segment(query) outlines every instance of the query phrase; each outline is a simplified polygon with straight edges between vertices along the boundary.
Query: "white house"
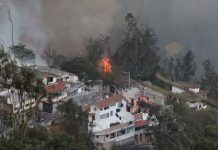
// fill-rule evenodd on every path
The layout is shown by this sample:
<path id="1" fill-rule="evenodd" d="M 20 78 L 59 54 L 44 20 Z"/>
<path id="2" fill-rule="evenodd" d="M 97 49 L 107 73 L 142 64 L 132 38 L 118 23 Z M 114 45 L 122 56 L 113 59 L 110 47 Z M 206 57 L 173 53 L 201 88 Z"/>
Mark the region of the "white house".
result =
<path id="1" fill-rule="evenodd" d="M 129 112 L 127 110 L 127 100 L 123 96 L 119 94 L 120 95 L 116 95 L 104 100 L 92 105 L 90 108 L 89 117 L 89 127 L 88 125 L 89 130 L 93 135 L 94 144 L 95 143 L 99 143 L 103 145 L 106 143 L 120 142 L 124 142 L 133 139 L 134 141 L 135 129 L 134 116 Z"/>
<path id="2" fill-rule="evenodd" d="M 174 86 L 172 86 L 172 88 L 171 92 L 175 94 L 180 94 L 186 91 L 184 91 L 184 90 L 178 87 Z"/>
<path id="3" fill-rule="evenodd" d="M 208 106 L 203 103 L 199 102 L 190 103 L 192 102 L 186 102 L 186 103 L 189 107 L 189 108 L 193 109 L 198 110 L 206 109 L 207 107 Z"/>
<path id="4" fill-rule="evenodd" d="M 200 91 L 200 85 L 194 83 L 182 82 L 174 82 L 175 85 L 172 86 L 172 88 L 171 92 L 174 93 L 180 93 L 178 94 L 185 92 L 184 89 L 186 89 L 188 91 L 195 93 L 199 93 Z M 179 86 L 176 86 L 177 85 Z"/>
<path id="5" fill-rule="evenodd" d="M 47 95 L 46 96 L 46 97 L 42 99 L 40 105 L 39 103 L 39 108 L 40 110 L 45 112 L 52 113 L 56 111 L 56 107 L 60 104 L 66 101 L 67 94 L 67 90 L 66 83 L 62 81 L 61 81 L 48 85 L 45 86 L 45 90 Z"/>
<path id="6" fill-rule="evenodd" d="M 60 70 L 50 67 L 46 66 L 36 66 L 35 69 L 42 75 L 44 84 L 48 85 L 56 83 L 57 81 L 61 81 L 65 82 L 74 83 L 79 81 L 79 79 L 77 75 L 70 73 Z"/>
<path id="7" fill-rule="evenodd" d="M 20 98 L 18 94 L 18 90 L 14 89 L 2 89 L 4 90 L 0 91 L 0 96 L 4 97 L 5 99 L 5 104 L 9 105 L 11 110 L 9 111 L 15 114 L 16 112 L 19 116 L 21 114 L 23 110 L 26 112 L 30 110 L 30 109 L 35 107 L 36 103 L 35 99 L 31 98 L 29 98 L 26 96 L 23 97 L 24 100 L 21 105 L 21 101 Z"/>

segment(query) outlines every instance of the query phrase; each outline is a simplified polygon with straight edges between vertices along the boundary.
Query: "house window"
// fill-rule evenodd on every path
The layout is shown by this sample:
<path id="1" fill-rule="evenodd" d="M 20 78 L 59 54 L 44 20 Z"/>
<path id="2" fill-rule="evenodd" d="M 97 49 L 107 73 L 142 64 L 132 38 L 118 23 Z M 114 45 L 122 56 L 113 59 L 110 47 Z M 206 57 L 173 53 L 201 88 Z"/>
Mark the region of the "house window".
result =
<path id="1" fill-rule="evenodd" d="M 117 136 L 121 136 L 125 134 L 126 132 L 126 130 L 124 129 L 122 130 L 121 130 L 117 132 Z"/>
<path id="2" fill-rule="evenodd" d="M 129 133 L 133 131 L 134 131 L 134 127 L 128 127 L 127 129 L 127 133 Z"/>
<path id="3" fill-rule="evenodd" d="M 122 102 L 119 102 L 118 105 L 119 108 L 123 107 L 123 106 Z"/>
<path id="4" fill-rule="evenodd" d="M 53 82 L 53 77 L 47 77 L 47 81 L 48 83 Z"/>
<path id="5" fill-rule="evenodd" d="M 108 138 L 109 136 L 107 133 L 106 137 Z"/>
<path id="6" fill-rule="evenodd" d="M 108 106 L 103 109 L 105 110 L 109 109 L 109 106 Z"/>
<path id="7" fill-rule="evenodd" d="M 99 136 L 96 136 L 96 138 L 99 138 Z"/>
<path id="8" fill-rule="evenodd" d="M 119 111 L 120 113 L 120 109 L 116 109 L 117 114 Z"/>
<path id="9" fill-rule="evenodd" d="M 96 120 L 95 119 L 95 116 L 92 116 L 92 121 Z"/>
<path id="10" fill-rule="evenodd" d="M 107 114 L 100 115 L 100 119 L 104 119 L 109 117 L 109 113 L 105 113 Z"/>
<path id="11" fill-rule="evenodd" d="M 110 114 L 110 116 L 113 116 L 113 111 L 111 111 Z"/>
<path id="12" fill-rule="evenodd" d="M 134 99 L 131 99 L 131 106 L 134 106 Z"/>
<path id="13" fill-rule="evenodd" d="M 115 138 L 116 137 L 116 133 L 111 133 L 110 135 L 110 139 Z"/>

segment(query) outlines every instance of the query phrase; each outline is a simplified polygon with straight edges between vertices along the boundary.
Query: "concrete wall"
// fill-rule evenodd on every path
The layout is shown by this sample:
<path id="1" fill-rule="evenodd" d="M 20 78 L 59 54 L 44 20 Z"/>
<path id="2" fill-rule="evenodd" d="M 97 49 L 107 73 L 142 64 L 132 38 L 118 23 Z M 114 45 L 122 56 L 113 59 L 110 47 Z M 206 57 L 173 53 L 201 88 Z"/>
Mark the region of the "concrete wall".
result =
<path id="1" fill-rule="evenodd" d="M 77 82 L 79 81 L 79 79 L 77 75 L 70 75 L 69 78 L 69 82 L 74 82 L 72 83 Z"/>
<path id="2" fill-rule="evenodd" d="M 13 113 L 15 113 L 19 110 L 21 113 L 21 107 L 25 107 L 24 108 L 25 111 L 31 108 L 34 108 L 36 105 L 35 99 L 27 99 L 29 100 L 25 100 L 23 104 L 21 106 L 20 103 L 13 104 Z"/>
<path id="3" fill-rule="evenodd" d="M 99 110 L 97 107 L 93 106 L 91 106 L 91 113 L 95 113 L 96 115 L 95 116 L 96 120 L 100 120 L 100 116 L 105 114 L 109 113 L 109 117 L 111 117 L 110 112 L 111 114 L 111 110 L 113 113 L 112 117 L 113 116 L 116 114 L 116 109 L 118 109 L 118 108 L 123 110 L 123 109 L 127 110 L 126 109 L 127 102 L 124 100 L 121 101 L 123 105 L 124 106 L 120 108 L 118 105 L 118 101 L 114 106 L 114 104 L 109 106 L 109 108 L 105 110 L 104 111 L 104 107 L 102 110 Z M 96 108 L 96 111 L 95 109 Z"/>
<path id="4" fill-rule="evenodd" d="M 113 142 L 111 141 L 119 142 L 125 140 L 129 138 L 134 137 L 135 133 L 135 127 L 133 126 L 128 126 L 126 127 L 121 129 L 115 130 L 117 131 L 113 131 L 103 134 L 105 135 L 95 135 L 94 138 L 95 143 L 104 143 Z M 118 135 L 118 132 L 121 130 L 125 130 L 126 133 L 122 135 Z M 110 135 L 112 134 L 115 134 L 115 137 L 113 138 L 112 139 Z M 127 130 L 127 128 L 131 129 L 132 130 Z"/>

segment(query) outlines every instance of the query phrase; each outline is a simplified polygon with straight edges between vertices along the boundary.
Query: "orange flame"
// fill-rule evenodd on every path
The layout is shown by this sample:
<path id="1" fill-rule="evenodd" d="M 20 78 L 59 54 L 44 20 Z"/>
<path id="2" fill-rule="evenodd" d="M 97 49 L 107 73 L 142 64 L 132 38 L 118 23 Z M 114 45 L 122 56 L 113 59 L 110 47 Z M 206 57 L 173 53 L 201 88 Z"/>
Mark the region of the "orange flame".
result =
<path id="1" fill-rule="evenodd" d="M 110 63 L 110 59 L 106 57 L 104 57 L 104 59 L 103 57 L 101 61 L 102 67 L 102 71 L 105 73 L 111 73 L 112 71 L 112 67 Z"/>

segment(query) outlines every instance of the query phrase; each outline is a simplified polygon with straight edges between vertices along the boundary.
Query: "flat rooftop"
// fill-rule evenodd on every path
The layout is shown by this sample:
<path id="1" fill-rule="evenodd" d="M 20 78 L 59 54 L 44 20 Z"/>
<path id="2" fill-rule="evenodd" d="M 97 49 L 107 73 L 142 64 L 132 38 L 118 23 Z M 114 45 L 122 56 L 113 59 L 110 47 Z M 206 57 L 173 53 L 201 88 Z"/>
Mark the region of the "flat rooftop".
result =
<path id="1" fill-rule="evenodd" d="M 67 72 L 54 68 L 47 66 L 36 66 L 35 69 L 41 73 L 48 76 L 50 75 L 58 77 L 60 77 L 64 75 L 76 75 L 68 72 Z"/>

